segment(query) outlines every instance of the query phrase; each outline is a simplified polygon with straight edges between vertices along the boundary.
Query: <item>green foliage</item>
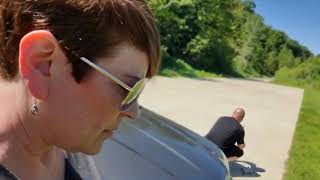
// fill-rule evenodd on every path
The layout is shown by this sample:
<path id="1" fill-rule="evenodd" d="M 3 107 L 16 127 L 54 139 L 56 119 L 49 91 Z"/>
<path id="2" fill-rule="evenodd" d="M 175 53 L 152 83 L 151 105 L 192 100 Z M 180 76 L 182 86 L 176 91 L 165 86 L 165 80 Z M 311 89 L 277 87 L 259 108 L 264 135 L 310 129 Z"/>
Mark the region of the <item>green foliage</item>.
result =
<path id="1" fill-rule="evenodd" d="M 265 25 L 262 18 L 258 15 L 254 14 L 247 14 L 247 18 L 245 23 L 242 28 L 246 35 L 244 37 L 245 39 L 241 49 L 240 48 L 239 53 L 235 60 L 240 60 L 242 65 L 243 65 L 242 69 L 246 69 L 251 74 L 258 74 L 262 75 L 273 76 L 280 66 L 294 67 L 295 66 L 303 61 L 307 58 L 311 56 L 311 53 L 304 47 L 300 45 L 295 41 L 291 40 L 286 34 L 280 31 L 275 30 L 270 27 Z"/>
<path id="2" fill-rule="evenodd" d="M 290 38 L 287 42 L 287 47 L 292 50 L 294 56 L 297 57 L 301 57 L 302 59 L 306 59 L 311 56 L 312 56 L 312 53 L 305 47 L 301 45 L 296 41 L 291 39 Z"/>
<path id="3" fill-rule="evenodd" d="M 289 85 L 293 85 L 299 87 L 306 87 L 316 89 L 320 89 L 320 58 L 318 57 L 314 57 L 305 61 L 305 62 L 294 68 L 290 69 L 287 67 L 285 67 L 281 69 L 276 73 L 275 78 L 275 83 L 285 84 Z"/>
<path id="4" fill-rule="evenodd" d="M 204 70 L 199 70 L 192 67 L 184 61 L 180 59 L 177 59 L 168 55 L 168 54 L 163 48 L 163 63 L 161 68 L 159 74 L 164 76 L 173 77 L 183 76 L 193 78 L 208 78 L 219 77 L 216 74 L 203 71 Z"/>
<path id="5" fill-rule="evenodd" d="M 178 59 L 174 62 L 174 66 L 172 69 L 167 67 L 168 68 L 161 69 L 159 75 L 167 76 L 168 77 L 177 77 L 181 76 L 193 78 L 212 78 L 219 77 L 219 76 L 213 73 L 206 72 L 202 70 L 198 70 L 191 67 L 190 65 L 183 61 L 179 59 Z"/>
<path id="6" fill-rule="evenodd" d="M 160 32 L 162 39 L 162 44 L 168 53 L 168 54 L 177 58 L 182 59 L 196 68 L 202 69 L 213 72 L 229 74 L 233 71 L 232 60 L 235 54 L 233 49 L 229 40 L 229 35 L 234 33 L 233 22 L 234 16 L 233 11 L 237 0 L 191 0 L 187 1 L 183 0 L 172 1 L 158 0 L 151 0 L 150 3 L 154 10 L 158 20 Z"/>
<path id="7" fill-rule="evenodd" d="M 286 67 L 291 68 L 295 66 L 296 66 L 295 59 L 295 57 L 293 55 L 291 50 L 286 47 L 285 47 L 283 48 L 282 48 L 278 56 L 279 62 L 279 67 L 281 68 Z"/>
<path id="8" fill-rule="evenodd" d="M 276 74 L 274 82 L 280 84 L 304 88 L 304 96 L 298 122 L 296 127 L 289 158 L 287 165 L 286 172 L 284 176 L 284 180 L 298 180 L 305 179 L 316 180 L 320 179 L 320 141 L 317 140 L 320 139 L 320 120 L 319 122 L 320 112 L 320 56 L 310 58 L 296 67 L 290 69 L 287 67 L 281 68 Z"/>
<path id="9" fill-rule="evenodd" d="M 190 57 L 187 61 L 190 64 L 194 67 L 199 69 L 203 69 L 210 72 L 214 72 L 226 74 L 232 74 L 233 72 L 233 63 L 232 58 L 233 60 L 234 53 L 233 49 L 229 46 L 223 41 L 217 41 L 208 39 L 198 36 L 196 38 L 191 41 L 188 45 L 188 49 Z"/>
<path id="10" fill-rule="evenodd" d="M 286 180 L 300 180 L 305 179 L 312 180 L 316 180 L 320 179 L 320 141 L 317 140 L 320 139 L 320 123 L 319 119 L 320 115 L 320 91 L 310 88 L 306 88 L 304 93 L 304 97 L 301 110 L 298 122 L 296 127 L 291 149 L 289 159 L 287 163 L 287 169 L 283 179 Z"/>
<path id="11" fill-rule="evenodd" d="M 255 4 L 253 0 L 148 0 L 157 18 L 161 36 L 161 42 L 168 55 L 176 59 L 180 59 L 195 68 L 226 75 L 237 76 L 273 76 L 280 67 L 294 67 L 303 62 L 313 54 L 308 49 L 291 39 L 284 33 L 265 25 L 262 17 L 255 13 Z"/>

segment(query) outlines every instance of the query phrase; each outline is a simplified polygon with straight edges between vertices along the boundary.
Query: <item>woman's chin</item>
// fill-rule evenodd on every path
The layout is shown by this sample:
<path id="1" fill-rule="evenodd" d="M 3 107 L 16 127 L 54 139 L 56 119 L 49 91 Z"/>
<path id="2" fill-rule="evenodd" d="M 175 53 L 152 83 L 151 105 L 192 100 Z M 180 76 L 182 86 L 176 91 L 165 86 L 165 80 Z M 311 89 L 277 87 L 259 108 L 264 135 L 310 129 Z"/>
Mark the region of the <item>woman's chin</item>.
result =
<path id="1" fill-rule="evenodd" d="M 105 141 L 106 140 L 110 138 L 112 136 L 113 132 L 111 131 L 106 132 L 104 131 L 101 135 L 101 136 L 96 139 L 96 141 L 89 146 L 88 146 L 81 152 L 89 155 L 95 155 L 99 153 L 100 152 Z"/>
<path id="2" fill-rule="evenodd" d="M 94 155 L 98 154 L 101 150 L 103 143 L 103 142 L 101 143 L 97 143 L 89 147 L 84 148 L 79 151 L 79 152 L 89 155 Z"/>
<path id="3" fill-rule="evenodd" d="M 100 148 L 92 149 L 91 149 L 87 151 L 81 152 L 88 155 L 95 155 L 99 153 L 101 150 L 101 146 Z"/>
<path id="4" fill-rule="evenodd" d="M 101 133 L 88 143 L 87 141 L 87 143 L 75 146 L 72 147 L 74 148 L 61 148 L 69 152 L 75 153 L 79 152 L 90 155 L 95 155 L 100 152 L 105 141 L 106 140 L 112 137 L 113 133 L 113 131 L 109 130 L 105 130 L 101 132 Z"/>

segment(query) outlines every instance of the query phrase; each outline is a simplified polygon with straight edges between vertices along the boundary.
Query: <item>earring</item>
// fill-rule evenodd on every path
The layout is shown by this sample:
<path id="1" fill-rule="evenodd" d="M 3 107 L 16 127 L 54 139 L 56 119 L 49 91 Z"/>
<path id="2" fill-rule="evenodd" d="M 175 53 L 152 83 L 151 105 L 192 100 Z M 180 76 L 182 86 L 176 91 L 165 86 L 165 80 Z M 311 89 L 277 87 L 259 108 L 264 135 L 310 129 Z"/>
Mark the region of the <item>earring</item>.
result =
<path id="1" fill-rule="evenodd" d="M 34 115 L 36 115 L 39 110 L 36 100 L 35 100 L 33 104 L 31 109 L 31 113 Z"/>

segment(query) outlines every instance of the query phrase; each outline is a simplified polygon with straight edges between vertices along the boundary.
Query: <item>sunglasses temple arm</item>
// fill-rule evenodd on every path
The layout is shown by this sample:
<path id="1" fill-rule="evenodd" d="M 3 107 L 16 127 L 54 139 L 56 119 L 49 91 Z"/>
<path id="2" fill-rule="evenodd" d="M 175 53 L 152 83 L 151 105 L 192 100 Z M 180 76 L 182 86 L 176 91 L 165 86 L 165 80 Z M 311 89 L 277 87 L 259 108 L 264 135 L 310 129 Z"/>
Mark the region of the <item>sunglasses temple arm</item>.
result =
<path id="1" fill-rule="evenodd" d="M 81 60 L 101 73 L 105 76 L 109 78 L 117 83 L 125 89 L 129 91 L 132 91 L 132 88 L 127 85 L 120 80 L 115 77 L 95 64 L 90 61 L 86 58 L 84 57 L 80 57 Z"/>

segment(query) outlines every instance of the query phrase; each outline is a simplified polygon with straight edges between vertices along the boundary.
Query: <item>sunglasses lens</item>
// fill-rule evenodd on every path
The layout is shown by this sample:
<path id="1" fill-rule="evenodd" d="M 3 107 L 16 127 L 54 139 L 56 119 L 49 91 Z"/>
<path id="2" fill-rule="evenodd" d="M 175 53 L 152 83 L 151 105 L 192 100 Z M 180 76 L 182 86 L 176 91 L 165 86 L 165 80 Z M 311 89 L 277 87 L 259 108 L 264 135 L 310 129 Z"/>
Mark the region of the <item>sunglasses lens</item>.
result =
<path id="1" fill-rule="evenodd" d="M 146 82 L 146 79 L 142 79 L 136 83 L 132 89 L 128 94 L 122 103 L 122 106 L 129 107 L 128 105 L 136 99 L 141 92 Z"/>

